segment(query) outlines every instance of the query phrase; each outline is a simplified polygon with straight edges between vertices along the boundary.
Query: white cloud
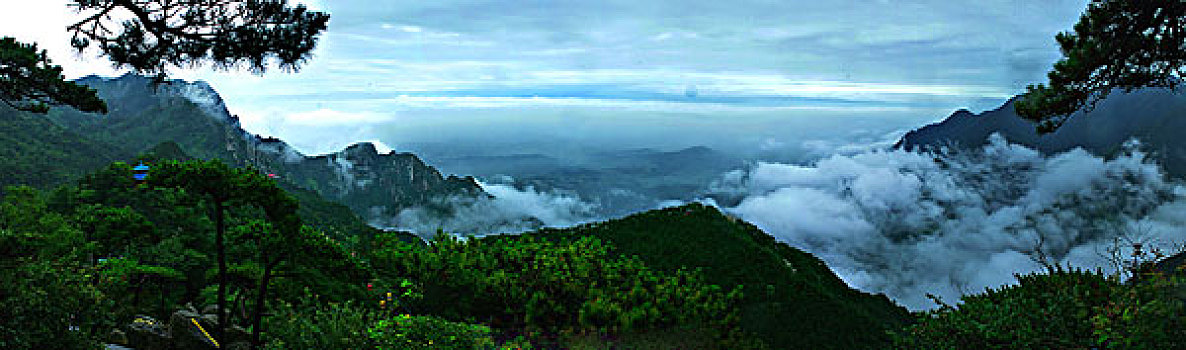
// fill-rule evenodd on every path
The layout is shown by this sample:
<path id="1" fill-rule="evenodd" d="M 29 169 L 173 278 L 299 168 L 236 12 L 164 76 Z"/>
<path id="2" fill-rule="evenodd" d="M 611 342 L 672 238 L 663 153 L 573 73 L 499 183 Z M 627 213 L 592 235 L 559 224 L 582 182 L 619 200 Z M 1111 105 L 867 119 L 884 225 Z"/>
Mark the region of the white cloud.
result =
<path id="1" fill-rule="evenodd" d="M 593 220 L 597 206 L 584 201 L 576 195 L 556 192 L 542 192 L 530 187 L 520 189 L 505 184 L 480 183 L 483 189 L 494 198 L 469 198 L 453 197 L 437 199 L 433 205 L 404 209 L 396 217 L 374 220 L 372 225 L 398 228 L 411 231 L 426 237 L 430 236 L 439 229 L 451 234 L 464 235 L 470 234 L 479 235 L 498 233 L 518 233 L 543 227 L 566 227 Z"/>
<path id="2" fill-rule="evenodd" d="M 735 198 L 724 210 L 752 222 L 780 240 L 822 257 L 845 281 L 862 290 L 883 293 L 914 310 L 935 306 L 923 296 L 930 292 L 954 303 L 962 292 L 975 292 L 1013 282 L 1012 274 L 1032 272 L 1041 267 L 1028 257 L 1040 241 L 1044 252 L 1059 262 L 1114 271 L 1101 253 L 1121 232 L 1145 231 L 1144 239 L 1164 244 L 1185 241 L 1186 217 L 1186 188 L 1164 180 L 1157 165 L 1148 162 L 1142 153 L 1131 148 L 1115 159 L 1107 160 L 1076 150 L 1048 157 L 995 136 L 985 148 L 934 155 L 901 151 L 873 151 L 828 157 L 808 166 L 760 162 L 748 171 L 728 173 L 712 187 L 718 198 Z"/>
<path id="3" fill-rule="evenodd" d="M 393 148 L 383 142 L 377 130 L 377 126 L 396 121 L 398 117 L 392 113 L 354 112 L 326 109 L 295 111 L 275 108 L 261 111 L 231 111 L 240 117 L 240 123 L 245 130 L 263 136 L 269 136 L 281 139 L 303 154 L 314 155 L 336 152 L 350 145 L 360 142 L 372 142 L 380 153 L 390 152 Z"/>
<path id="4" fill-rule="evenodd" d="M 701 37 L 698 33 L 686 31 L 675 31 L 673 32 L 664 32 L 651 37 L 651 41 L 665 41 L 675 39 L 696 39 Z"/>
<path id="5" fill-rule="evenodd" d="M 390 122 L 395 119 L 395 115 L 367 112 L 346 112 L 330 109 L 318 109 L 318 110 L 299 112 L 284 115 L 282 123 L 289 124 L 315 126 L 349 125 L 356 124 L 373 124 Z"/>

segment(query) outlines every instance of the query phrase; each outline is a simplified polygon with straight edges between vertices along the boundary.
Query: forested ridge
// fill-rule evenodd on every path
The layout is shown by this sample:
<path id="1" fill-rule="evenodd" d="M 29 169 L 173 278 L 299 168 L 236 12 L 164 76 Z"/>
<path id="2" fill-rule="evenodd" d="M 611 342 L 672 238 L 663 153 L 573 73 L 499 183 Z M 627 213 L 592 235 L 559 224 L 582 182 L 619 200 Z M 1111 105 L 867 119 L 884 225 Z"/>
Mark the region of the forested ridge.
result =
<path id="1" fill-rule="evenodd" d="M 1027 347 L 1180 348 L 1183 333 L 1181 276 L 1164 265 L 1148 264 L 1141 283 L 1122 283 L 1099 273 L 1053 267 L 1045 273 L 1021 277 L 1021 284 L 965 297 L 963 304 L 912 314 L 883 297 L 850 289 L 817 258 L 777 241 L 754 226 L 699 203 L 657 210 L 605 222 L 512 235 L 469 237 L 439 234 L 427 243 L 407 233 L 371 229 L 368 233 L 349 228 L 358 221 L 318 222 L 298 213 L 293 196 L 255 169 L 230 167 L 218 161 L 190 160 L 172 146 L 164 145 L 136 160 L 152 165 L 143 183 L 135 181 L 132 164 L 117 161 L 76 181 L 46 190 L 9 186 L 0 205 L 0 248 L 4 256 L 1 300 L 11 308 L 0 322 L 0 345 L 10 348 L 97 348 L 109 343 L 127 344 L 138 349 L 175 348 L 249 347 L 255 332 L 261 348 L 487 349 L 492 348 L 1006 348 Z M 216 207 L 225 205 L 226 331 L 218 337 Z"/>
<path id="2" fill-rule="evenodd" d="M 520 235 L 464 236 L 466 232 L 440 232 L 426 243 L 410 233 L 373 229 L 359 219 L 359 209 L 388 204 L 386 215 L 440 193 L 482 194 L 473 179 L 445 178 L 410 154 L 378 155 L 373 147 L 353 147 L 350 154 L 306 158 L 244 133 L 225 109 L 213 119 L 206 110 L 224 105 L 137 91 L 114 103 L 112 94 L 67 80 L 36 45 L 0 37 L 0 347 L 13 349 L 102 349 L 107 343 L 140 349 L 1186 349 L 1186 285 L 1182 252 L 1142 251 L 1135 243 L 1130 263 L 1118 275 L 1050 263 L 1038 253 L 1045 272 L 1017 277 L 1017 284 L 965 295 L 960 303 L 911 314 L 882 295 L 863 293 L 850 288 L 816 257 L 776 240 L 756 227 L 696 203 L 563 229 L 545 229 Z M 72 7 L 84 16 L 67 29 L 72 47 L 96 49 L 118 66 L 156 77 L 131 76 L 129 81 L 89 80 L 118 87 L 155 88 L 166 82 L 166 70 L 209 64 L 218 68 L 243 67 L 260 74 L 272 66 L 295 71 L 310 58 L 330 15 L 285 0 L 210 2 L 71 0 Z M 1049 83 L 1029 86 L 1025 95 L 1011 105 L 1037 134 L 1072 126 L 1114 89 L 1178 87 L 1186 70 L 1186 6 L 1181 1 L 1092 0 L 1073 30 L 1056 35 L 1063 56 L 1048 73 Z M 376 170 L 419 165 L 407 181 L 381 191 L 355 191 L 371 183 L 337 171 L 359 160 L 371 181 L 403 181 Z M 289 157 L 318 168 L 285 168 Z M 270 147 L 269 159 L 259 161 L 260 145 Z M 110 119 L 51 106 L 108 114 Z"/>

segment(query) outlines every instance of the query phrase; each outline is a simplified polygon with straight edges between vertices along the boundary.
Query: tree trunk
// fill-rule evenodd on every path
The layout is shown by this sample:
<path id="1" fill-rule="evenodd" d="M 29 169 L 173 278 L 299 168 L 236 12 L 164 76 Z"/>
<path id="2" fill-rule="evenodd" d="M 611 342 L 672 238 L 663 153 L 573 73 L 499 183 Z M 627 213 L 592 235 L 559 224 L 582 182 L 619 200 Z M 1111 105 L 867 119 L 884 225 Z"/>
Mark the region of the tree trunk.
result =
<path id="1" fill-rule="evenodd" d="M 133 295 L 133 302 L 132 302 L 134 310 L 139 310 L 140 306 L 140 297 L 144 286 L 142 285 L 145 283 L 142 279 L 138 284 Z M 131 280 L 131 278 L 128 279 Z"/>
<path id="2" fill-rule="evenodd" d="M 160 305 L 159 303 L 160 308 L 159 315 L 161 315 L 162 319 L 168 319 L 166 304 L 167 297 L 166 296 L 166 290 L 165 282 L 162 281 L 162 283 L 158 284 L 158 289 L 160 296 Z"/>
<path id="3" fill-rule="evenodd" d="M 262 348 L 261 337 L 262 327 L 262 316 L 265 304 L 267 290 L 273 268 L 283 258 L 279 258 L 273 262 L 269 262 L 267 258 L 268 254 L 265 248 L 262 253 L 262 261 L 264 264 L 264 269 L 257 292 L 255 308 L 252 316 L 253 320 L 252 335 L 252 344 L 257 349 Z"/>
<path id="4" fill-rule="evenodd" d="M 227 327 L 226 298 L 227 271 L 224 242 L 224 235 L 225 231 L 224 222 L 224 203 L 218 199 L 214 200 L 215 209 L 216 233 L 215 241 L 217 254 L 219 282 L 217 293 L 217 297 L 218 319 L 219 323 L 216 330 L 218 341 L 225 342 L 226 340 L 225 336 Z"/>

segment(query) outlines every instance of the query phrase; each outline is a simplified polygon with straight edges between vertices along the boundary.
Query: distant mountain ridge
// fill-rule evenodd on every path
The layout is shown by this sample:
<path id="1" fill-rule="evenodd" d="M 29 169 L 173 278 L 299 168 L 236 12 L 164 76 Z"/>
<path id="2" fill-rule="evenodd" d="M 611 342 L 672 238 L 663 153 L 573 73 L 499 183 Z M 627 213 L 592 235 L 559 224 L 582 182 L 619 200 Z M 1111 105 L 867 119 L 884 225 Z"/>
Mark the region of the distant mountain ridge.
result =
<path id="1" fill-rule="evenodd" d="M 88 147 L 106 151 L 95 164 L 130 158 L 164 142 L 175 142 L 178 148 L 195 158 L 206 159 L 217 158 L 238 166 L 251 165 L 269 173 L 277 174 L 288 183 L 309 189 L 328 199 L 341 202 L 366 219 L 394 215 L 405 208 L 422 204 L 434 196 L 474 196 L 484 193 L 474 178 L 446 177 L 411 153 L 380 153 L 369 143 L 355 144 L 339 152 L 313 157 L 305 156 L 281 140 L 252 134 L 241 127 L 238 117 L 230 113 L 220 95 L 208 83 L 173 80 L 154 88 L 149 77 L 127 74 L 118 78 L 84 77 L 76 82 L 94 88 L 109 105 L 110 111 L 107 115 L 89 114 L 66 108 L 55 108 L 46 116 L 32 116 L 33 123 L 47 124 L 37 118 L 48 120 L 69 133 L 101 145 Z M 6 118 L 26 118 L 30 116 L 11 110 L 0 110 Z M 48 153 L 73 152 L 69 150 L 54 151 Z"/>
<path id="2" fill-rule="evenodd" d="M 495 150 L 480 154 L 460 156 L 447 155 L 477 153 L 467 150 L 449 152 L 421 146 L 427 159 L 442 169 L 460 173 L 473 174 L 493 184 L 513 186 L 517 188 L 530 188 L 541 192 L 558 191 L 574 194 L 587 201 L 597 204 L 600 212 L 608 216 L 618 216 L 653 208 L 665 200 L 695 200 L 704 190 L 706 185 L 717 179 L 722 173 L 746 167 L 745 160 L 705 146 L 696 146 L 672 150 L 641 148 L 614 150 L 598 150 L 591 152 L 510 152 L 500 154 Z"/>
<path id="3" fill-rule="evenodd" d="M 1180 136 L 1186 128 L 1186 92 L 1155 88 L 1144 88 L 1128 92 L 1114 91 L 1090 113 L 1077 112 L 1059 130 L 1047 135 L 1037 135 L 1033 124 L 1017 115 L 1013 107 L 1018 97 L 1011 98 L 999 108 L 978 114 L 965 110 L 957 111 L 943 121 L 908 132 L 894 147 L 909 150 L 953 144 L 976 147 L 984 144 L 992 133 L 999 133 L 1011 142 L 1027 146 L 1047 154 L 1061 152 L 1080 147 L 1096 155 L 1108 156 L 1117 152 L 1126 141 L 1135 138 L 1141 141 L 1143 145 L 1172 177 L 1186 177 L 1186 139 Z"/>

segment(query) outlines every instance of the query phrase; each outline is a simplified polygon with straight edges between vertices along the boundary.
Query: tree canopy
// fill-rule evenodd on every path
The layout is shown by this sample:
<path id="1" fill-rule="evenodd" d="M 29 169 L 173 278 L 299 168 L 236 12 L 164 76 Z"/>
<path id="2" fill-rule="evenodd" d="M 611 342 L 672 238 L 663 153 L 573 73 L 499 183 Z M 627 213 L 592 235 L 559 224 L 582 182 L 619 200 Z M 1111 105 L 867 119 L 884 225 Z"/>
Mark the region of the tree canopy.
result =
<path id="1" fill-rule="evenodd" d="M 74 0 L 71 6 L 87 17 L 67 28 L 72 34 L 72 46 L 80 51 L 95 45 L 119 67 L 128 67 L 138 72 L 161 74 L 169 66 L 187 67 L 210 63 L 217 68 L 235 68 L 245 64 L 254 73 L 264 73 L 270 61 L 276 61 L 281 69 L 295 70 L 310 57 L 320 33 L 327 29 L 328 13 L 310 11 L 303 5 L 289 6 L 286 0 L 213 0 L 191 1 L 155 0 Z"/>
<path id="2" fill-rule="evenodd" d="M 15 109 L 39 113 L 46 113 L 51 105 L 68 105 L 81 111 L 106 113 L 107 107 L 93 89 L 64 80 L 61 66 L 52 65 L 45 50 L 38 51 L 36 44 L 21 43 L 10 37 L 0 38 L 0 101 Z"/>
<path id="3" fill-rule="evenodd" d="M 72 34 L 71 45 L 80 52 L 95 46 L 118 67 L 127 67 L 139 73 L 155 74 L 157 82 L 164 82 L 166 69 L 170 67 L 186 68 L 210 64 L 217 69 L 246 68 L 256 74 L 263 74 L 273 62 L 284 70 L 295 71 L 310 58 L 319 36 L 327 27 L 330 14 L 308 10 L 304 5 L 289 6 L 286 0 L 210 0 L 188 1 L 160 0 L 73 0 L 70 6 L 86 17 L 66 29 Z M 0 39 L 0 102 L 19 110 L 45 114 L 52 105 L 65 105 L 87 112 L 106 113 L 107 107 L 93 89 L 65 80 L 60 66 L 52 65 L 44 50 L 38 52 L 36 44 L 22 43 L 13 38 L 4 37 Z"/>
<path id="4" fill-rule="evenodd" d="M 1037 128 L 1040 133 L 1052 132 L 1066 122 L 1072 113 L 1081 110 L 1089 111 L 1113 89 L 1120 88 L 1127 92 L 1139 87 L 1157 87 L 1176 88 L 1186 63 L 1186 2 L 1178 0 L 1093 0 L 1072 31 L 1058 34 L 1056 38 L 1064 58 L 1057 62 L 1048 74 L 1049 84 L 1028 85 L 1026 95 L 1016 105 L 1017 112 L 1024 118 L 1037 122 Z"/>

